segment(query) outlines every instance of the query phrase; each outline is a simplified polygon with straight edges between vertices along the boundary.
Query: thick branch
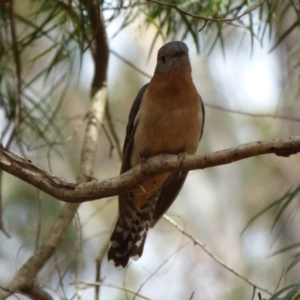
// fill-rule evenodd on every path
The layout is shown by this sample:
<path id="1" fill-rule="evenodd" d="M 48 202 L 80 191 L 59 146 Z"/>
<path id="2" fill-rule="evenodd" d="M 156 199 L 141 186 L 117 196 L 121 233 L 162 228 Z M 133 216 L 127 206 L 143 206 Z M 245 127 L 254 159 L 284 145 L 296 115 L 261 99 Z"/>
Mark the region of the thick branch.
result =
<path id="1" fill-rule="evenodd" d="M 104 180 L 95 180 L 90 182 L 75 184 L 66 182 L 38 168 L 29 161 L 23 159 L 3 148 L 0 148 L 0 169 L 5 171 L 27 182 L 57 199 L 67 202 L 75 203 L 88 201 L 116 195 L 124 193 L 142 183 L 152 176 L 169 171 L 186 171 L 207 168 L 227 164 L 244 159 L 264 154 L 274 154 L 285 157 L 300 152 L 300 135 L 291 137 L 250 143 L 204 155 L 189 155 L 179 158 L 175 155 L 164 154 L 154 157 L 139 165 L 122 175 L 112 178 Z"/>
<path id="2" fill-rule="evenodd" d="M 95 66 L 94 75 L 92 83 L 91 95 L 93 97 L 95 93 L 101 89 L 106 84 L 107 74 L 107 70 L 109 54 L 108 41 L 107 39 L 105 23 L 100 6 L 97 0 L 89 1 L 85 0 L 81 0 L 81 2 L 84 6 L 89 16 L 91 23 L 92 30 L 93 34 L 91 48 Z"/>

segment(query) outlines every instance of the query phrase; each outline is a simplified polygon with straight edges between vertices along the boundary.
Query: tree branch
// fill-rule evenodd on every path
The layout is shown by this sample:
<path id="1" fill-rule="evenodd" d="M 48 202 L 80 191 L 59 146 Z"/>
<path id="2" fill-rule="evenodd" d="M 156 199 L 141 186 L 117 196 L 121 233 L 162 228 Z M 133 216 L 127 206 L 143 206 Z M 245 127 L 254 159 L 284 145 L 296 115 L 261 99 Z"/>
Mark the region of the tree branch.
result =
<path id="1" fill-rule="evenodd" d="M 15 123 L 14 128 L 8 140 L 7 145 L 8 149 L 14 138 L 17 133 L 22 121 L 21 97 L 21 68 L 20 55 L 18 47 L 18 43 L 17 39 L 15 19 L 14 12 L 14 7 L 13 9 L 14 4 L 13 0 L 11 0 L 8 4 L 11 35 L 14 64 L 14 78 L 15 84 L 14 88 L 15 106 Z"/>
<path id="2" fill-rule="evenodd" d="M 53 298 L 46 292 L 36 284 L 35 284 L 30 288 L 24 289 L 24 291 L 22 292 L 19 293 L 21 294 L 28 295 L 32 298 L 30 299 L 39 300 L 53 300 Z M 1 292 L 0 297 L 2 297 L 2 294 L 6 293 L 7 294 L 11 294 L 15 292 L 15 291 L 0 287 Z M 19 299 L 17 296 L 15 297 L 18 299 Z"/>
<path id="3" fill-rule="evenodd" d="M 91 47 L 95 68 L 92 84 L 91 94 L 92 96 L 104 86 L 106 86 L 107 74 L 107 70 L 109 54 L 108 40 L 107 39 L 105 22 L 101 11 L 100 4 L 97 0 L 89 1 L 85 0 L 80 1 L 85 8 L 89 16 L 91 23 L 92 30 L 94 34 L 91 40 L 92 42 Z"/>
<path id="4" fill-rule="evenodd" d="M 0 147 L 0 169 L 5 171 L 27 182 L 55 198 L 66 202 L 77 203 L 108 197 L 124 193 L 136 187 L 155 175 L 161 174 L 170 171 L 187 171 L 212 167 L 232 163 L 240 160 L 265 154 L 274 154 L 285 157 L 300 152 L 300 136 L 292 136 L 294 137 L 282 138 L 273 140 L 259 141 L 250 143 L 203 155 L 185 155 L 182 159 L 175 155 L 163 154 L 152 158 L 119 176 L 104 180 L 94 180 L 90 182 L 76 184 L 66 182 L 59 178 L 51 175 L 35 166 L 31 162 L 19 157 L 7 150 Z"/>
<path id="5" fill-rule="evenodd" d="M 136 291 L 133 290 L 127 287 L 123 286 L 119 286 L 111 283 L 101 282 L 84 281 L 80 281 L 76 283 L 85 286 L 83 287 L 96 286 L 102 286 L 109 287 L 123 291 L 136 295 L 142 299 L 151 300 L 151 299 L 141 294 L 136 294 Z"/>
<path id="6" fill-rule="evenodd" d="M 40 287 L 39 286 L 35 284 L 30 289 L 24 290 L 24 293 L 31 296 L 33 299 L 42 300 L 53 300 L 53 298 L 46 292 Z"/>
<path id="7" fill-rule="evenodd" d="M 171 224 L 180 232 L 191 240 L 192 240 L 194 244 L 200 246 L 204 251 L 207 254 L 215 261 L 223 267 L 228 270 L 236 276 L 240 278 L 250 285 L 254 288 L 256 289 L 256 288 L 270 295 L 272 295 L 272 293 L 268 290 L 264 288 L 257 285 L 236 271 L 231 267 L 229 266 L 219 258 L 213 254 L 213 253 L 208 250 L 204 243 L 198 240 L 188 233 L 182 228 L 171 218 L 166 215 L 164 215 L 164 219 L 168 221 Z"/>
<path id="8" fill-rule="evenodd" d="M 7 238 L 10 238 L 10 235 L 9 234 L 5 229 L 3 221 L 3 214 L 2 197 L 2 183 L 3 185 L 2 178 L 2 173 L 3 173 L 1 169 L 0 171 L 0 231 L 1 231 L 5 234 Z"/>
<path id="9" fill-rule="evenodd" d="M 285 120 L 293 122 L 300 122 L 300 118 L 292 116 L 277 114 L 278 113 L 274 114 L 254 113 L 251 113 L 246 111 L 236 110 L 228 108 L 223 107 L 221 106 L 208 103 L 204 103 L 205 105 L 205 107 L 209 107 L 210 108 L 215 109 L 226 112 L 231 113 L 257 118 L 270 118 L 280 120 Z"/>

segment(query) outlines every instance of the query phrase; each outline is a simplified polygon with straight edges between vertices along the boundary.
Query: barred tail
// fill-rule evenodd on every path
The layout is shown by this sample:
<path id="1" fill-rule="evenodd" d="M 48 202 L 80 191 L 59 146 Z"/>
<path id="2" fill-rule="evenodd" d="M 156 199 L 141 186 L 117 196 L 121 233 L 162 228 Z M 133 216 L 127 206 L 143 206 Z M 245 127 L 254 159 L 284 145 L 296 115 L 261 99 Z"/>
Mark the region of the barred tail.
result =
<path id="1" fill-rule="evenodd" d="M 136 209 L 133 204 L 133 201 L 128 201 L 126 209 L 126 215 L 123 222 L 121 222 L 119 217 L 118 219 L 113 232 L 110 239 L 111 243 L 108 252 L 108 260 L 113 262 L 116 267 L 121 266 L 124 268 L 128 263 L 130 257 L 136 260 L 142 256 L 144 246 L 146 238 L 152 219 L 154 209 L 156 205 L 157 199 L 157 195 L 150 198 L 140 209 Z"/>

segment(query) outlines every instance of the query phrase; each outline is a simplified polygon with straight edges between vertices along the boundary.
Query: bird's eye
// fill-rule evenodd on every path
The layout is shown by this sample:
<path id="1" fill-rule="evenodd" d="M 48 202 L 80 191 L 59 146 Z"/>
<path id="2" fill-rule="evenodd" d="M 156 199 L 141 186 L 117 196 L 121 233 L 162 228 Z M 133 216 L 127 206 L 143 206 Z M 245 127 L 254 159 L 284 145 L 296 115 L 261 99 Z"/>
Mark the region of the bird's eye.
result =
<path id="1" fill-rule="evenodd" d="M 167 60 L 167 57 L 165 55 L 161 54 L 160 55 L 159 57 L 160 59 L 164 64 Z"/>

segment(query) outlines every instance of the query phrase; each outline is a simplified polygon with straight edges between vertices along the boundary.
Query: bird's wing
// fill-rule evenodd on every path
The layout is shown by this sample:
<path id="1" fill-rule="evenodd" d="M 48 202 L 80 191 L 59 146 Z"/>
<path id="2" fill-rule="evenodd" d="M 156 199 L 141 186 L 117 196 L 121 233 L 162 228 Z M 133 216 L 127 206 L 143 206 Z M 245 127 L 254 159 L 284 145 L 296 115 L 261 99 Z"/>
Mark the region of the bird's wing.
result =
<path id="1" fill-rule="evenodd" d="M 200 101 L 201 105 L 203 118 L 202 116 L 202 127 L 199 139 L 200 142 L 201 139 L 203 134 L 205 119 L 205 109 L 203 101 L 200 95 L 199 96 Z"/>
<path id="2" fill-rule="evenodd" d="M 143 96 L 148 86 L 148 83 L 141 88 L 136 97 L 131 108 L 131 109 L 126 130 L 126 135 L 123 148 L 122 160 L 121 173 L 122 174 L 126 172 L 132 168 L 130 163 L 131 159 L 132 147 L 133 149 L 134 134 L 138 123 L 136 120 L 139 111 Z M 119 196 L 119 216 L 122 223 L 124 221 L 127 201 L 128 199 L 127 194 L 123 194 Z"/>
<path id="3" fill-rule="evenodd" d="M 152 227 L 156 226 L 155 225 L 173 203 L 181 189 L 186 179 L 188 172 L 176 172 L 171 175 L 167 181 L 163 186 L 160 192 L 159 198 L 156 205 L 153 215 L 152 221 L 150 225 Z"/>

